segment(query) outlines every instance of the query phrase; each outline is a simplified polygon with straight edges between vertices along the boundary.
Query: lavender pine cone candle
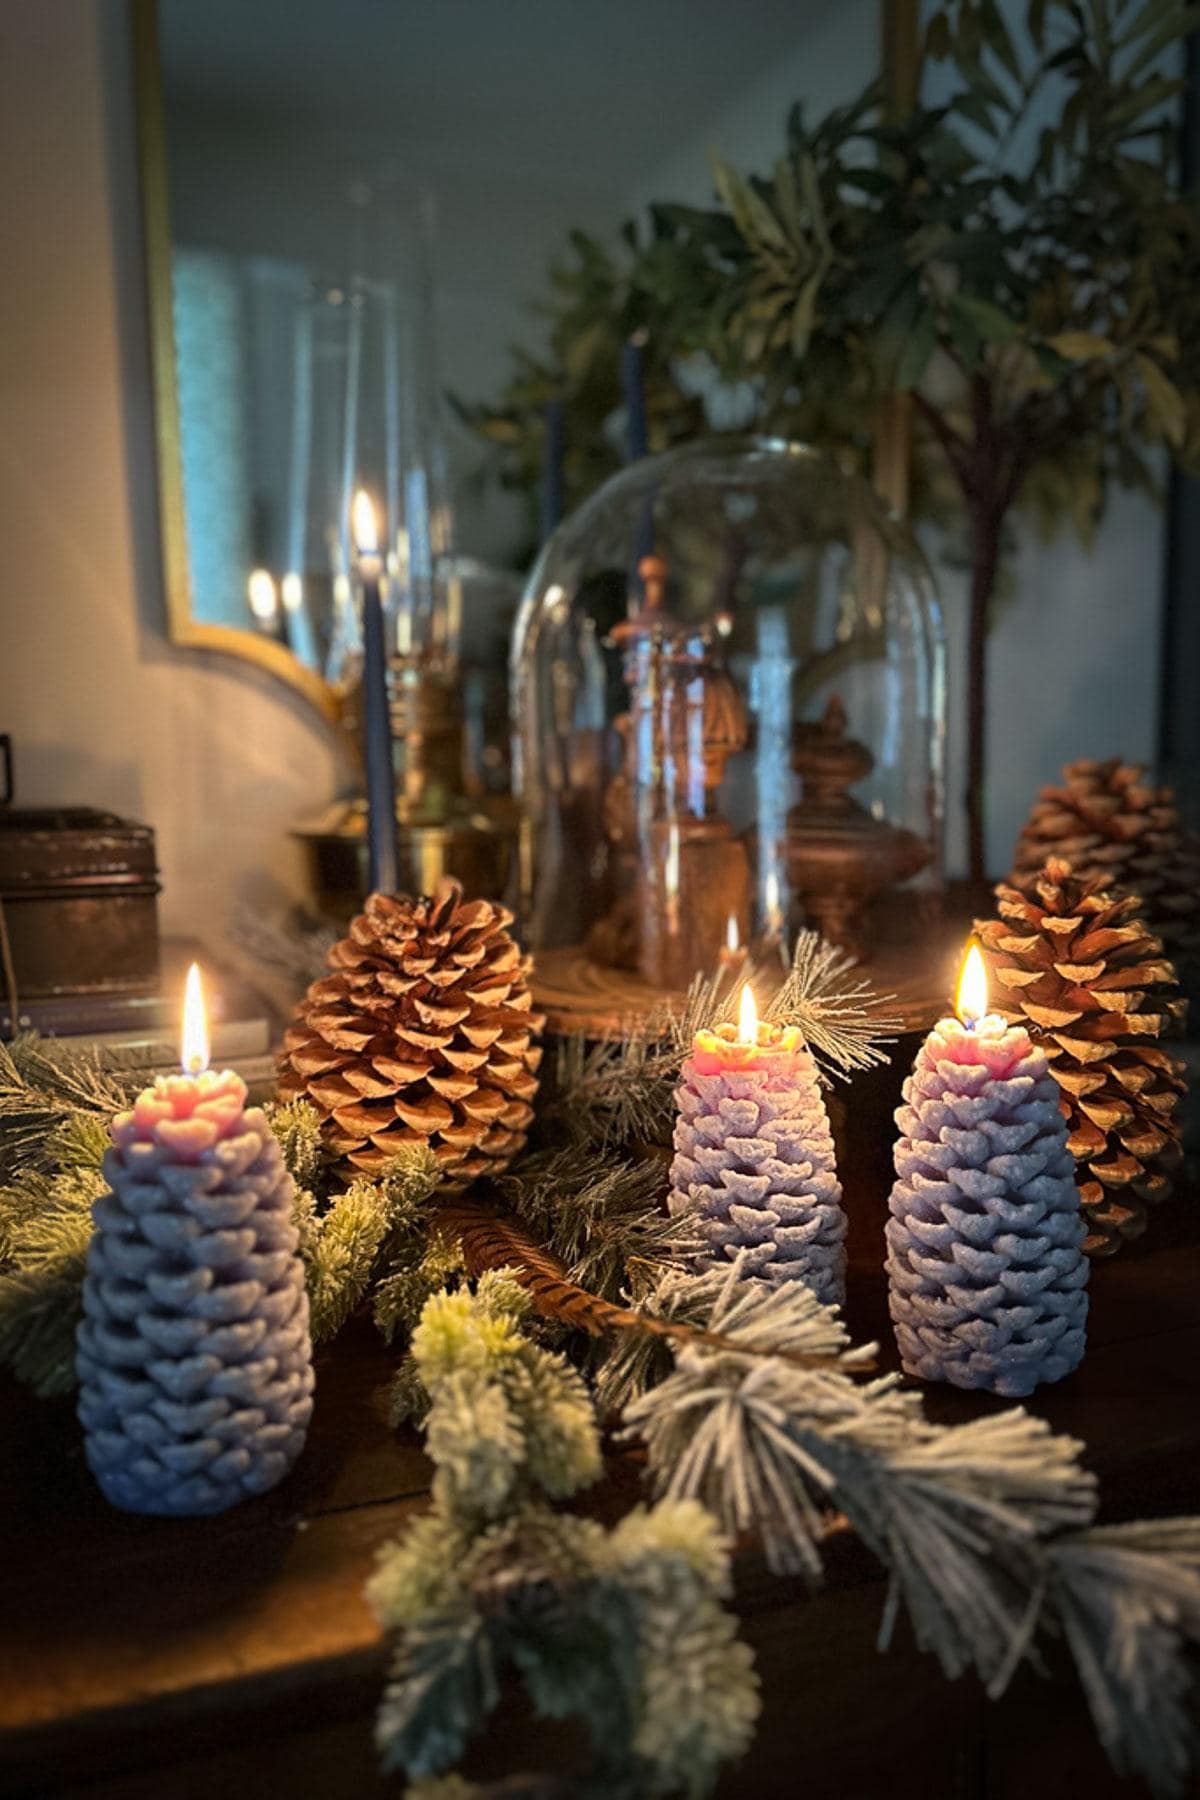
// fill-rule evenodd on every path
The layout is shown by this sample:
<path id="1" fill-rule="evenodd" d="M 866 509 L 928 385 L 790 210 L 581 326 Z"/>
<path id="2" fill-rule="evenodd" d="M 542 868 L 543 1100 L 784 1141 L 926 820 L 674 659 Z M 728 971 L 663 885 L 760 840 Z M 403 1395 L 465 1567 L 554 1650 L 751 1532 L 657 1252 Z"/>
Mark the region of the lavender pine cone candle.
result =
<path id="1" fill-rule="evenodd" d="M 1085 1230 L 1056 1082 L 1025 1030 L 986 1015 L 970 1026 L 945 1018 L 931 1032 L 903 1089 L 887 1237 L 890 1310 L 904 1370 L 914 1376 L 1018 1398 L 1076 1369 L 1085 1350 L 1088 1264 L 1082 1250 Z"/>
<path id="2" fill-rule="evenodd" d="M 745 1015 L 738 1034 L 731 1025 L 699 1033 L 678 1087 L 670 1211 L 692 1214 L 713 1262 L 732 1260 L 745 1250 L 749 1274 L 773 1282 L 800 1280 L 825 1304 L 844 1303 L 846 1221 L 835 1166 L 832 1138 L 815 1064 L 797 1029 L 758 1023 Z"/>
<path id="3" fill-rule="evenodd" d="M 246 1088 L 235 1073 L 160 1078 L 114 1121 L 103 1170 L 111 1190 L 96 1201 L 77 1343 L 78 1407 L 89 1465 L 108 1500 L 129 1512 L 210 1515 L 271 1487 L 291 1468 L 303 1445 L 312 1409 L 313 1377 L 304 1276 L 292 1214 L 293 1184 L 262 1111 L 245 1109 Z"/>

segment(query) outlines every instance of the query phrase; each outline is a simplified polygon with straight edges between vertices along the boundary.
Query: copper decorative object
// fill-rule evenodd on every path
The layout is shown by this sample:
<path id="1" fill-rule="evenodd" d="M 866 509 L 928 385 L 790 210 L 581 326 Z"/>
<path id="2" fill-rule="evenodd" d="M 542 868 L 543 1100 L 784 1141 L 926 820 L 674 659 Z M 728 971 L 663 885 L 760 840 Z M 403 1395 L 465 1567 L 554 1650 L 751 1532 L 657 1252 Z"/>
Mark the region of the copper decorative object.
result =
<path id="1" fill-rule="evenodd" d="M 830 697 L 820 721 L 801 723 L 794 730 L 792 764 L 802 781 L 802 799 L 787 815 L 787 879 L 809 921 L 830 941 L 856 954 L 863 952 L 868 938 L 867 915 L 871 903 L 883 890 L 918 873 L 930 859 L 930 846 L 918 836 L 872 814 L 848 792 L 872 772 L 875 760 L 867 746 L 847 735 L 847 716 L 839 696 Z"/>

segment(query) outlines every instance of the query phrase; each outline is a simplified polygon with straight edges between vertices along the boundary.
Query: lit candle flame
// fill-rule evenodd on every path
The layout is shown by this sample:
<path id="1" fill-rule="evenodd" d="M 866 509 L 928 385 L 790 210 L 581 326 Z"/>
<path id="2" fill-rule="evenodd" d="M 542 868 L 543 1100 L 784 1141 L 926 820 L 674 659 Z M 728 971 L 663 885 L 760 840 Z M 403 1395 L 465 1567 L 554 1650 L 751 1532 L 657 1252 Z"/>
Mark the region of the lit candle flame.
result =
<path id="1" fill-rule="evenodd" d="M 378 551 L 378 533 L 374 509 L 370 496 L 363 488 L 355 493 L 352 510 L 352 529 L 354 542 L 359 555 L 376 555 Z"/>
<path id="2" fill-rule="evenodd" d="M 284 575 L 281 585 L 281 596 L 284 608 L 290 613 L 298 611 L 303 601 L 303 585 L 301 576 L 294 570 Z"/>
<path id="3" fill-rule="evenodd" d="M 758 1020 L 758 1011 L 752 986 L 747 982 L 743 986 L 739 1007 L 738 1042 L 753 1046 L 757 1044 Z"/>
<path id="4" fill-rule="evenodd" d="M 730 913 L 727 923 L 726 938 L 726 947 L 728 951 L 735 952 L 739 947 L 739 935 L 737 919 L 734 913 Z"/>
<path id="5" fill-rule="evenodd" d="M 987 1013 L 988 989 L 986 968 L 978 943 L 972 941 L 965 957 L 960 974 L 955 1000 L 956 1010 L 963 1024 L 972 1025 Z"/>
<path id="6" fill-rule="evenodd" d="M 188 1075 L 197 1076 L 209 1067 L 210 1055 L 210 1038 L 199 965 L 193 962 L 189 969 L 186 982 L 183 1013 L 181 1059 L 183 1070 Z"/>
<path id="7" fill-rule="evenodd" d="M 263 568 L 256 568 L 249 576 L 247 586 L 247 601 L 250 610 L 255 619 L 262 623 L 272 622 L 277 614 L 277 596 L 275 583 L 269 571 Z"/>

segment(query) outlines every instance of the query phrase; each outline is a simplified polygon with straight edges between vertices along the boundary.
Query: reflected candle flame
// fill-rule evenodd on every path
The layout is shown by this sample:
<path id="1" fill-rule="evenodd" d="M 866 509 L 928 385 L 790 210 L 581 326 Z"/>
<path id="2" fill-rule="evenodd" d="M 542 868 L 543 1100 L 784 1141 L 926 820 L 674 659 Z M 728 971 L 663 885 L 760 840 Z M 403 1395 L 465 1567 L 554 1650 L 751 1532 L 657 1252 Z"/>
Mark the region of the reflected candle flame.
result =
<path id="1" fill-rule="evenodd" d="M 355 493 L 352 509 L 352 533 L 358 555 L 376 555 L 378 551 L 378 533 L 374 507 L 368 493 L 362 488 Z"/>
<path id="2" fill-rule="evenodd" d="M 268 623 L 277 616 L 277 596 L 275 582 L 267 569 L 257 568 L 249 575 L 247 586 L 247 602 L 253 617 L 261 623 Z"/>
<path id="3" fill-rule="evenodd" d="M 185 1074 L 197 1076 L 208 1068 L 210 1059 L 210 1036 L 199 965 L 192 962 L 186 980 L 182 1027 L 181 1062 Z"/>

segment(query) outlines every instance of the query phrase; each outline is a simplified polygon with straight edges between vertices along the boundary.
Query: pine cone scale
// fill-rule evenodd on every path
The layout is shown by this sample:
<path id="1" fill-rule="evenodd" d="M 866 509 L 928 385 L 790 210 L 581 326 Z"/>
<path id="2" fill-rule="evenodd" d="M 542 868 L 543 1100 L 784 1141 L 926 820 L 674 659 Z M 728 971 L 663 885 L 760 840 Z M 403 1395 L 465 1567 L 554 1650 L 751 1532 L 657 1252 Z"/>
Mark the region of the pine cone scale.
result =
<path id="1" fill-rule="evenodd" d="M 1161 945 L 1193 999 L 1200 990 L 1200 839 L 1184 829 L 1170 790 L 1147 784 L 1142 767 L 1111 759 L 1103 763 L 1084 759 L 1064 768 L 1062 787 L 1043 789 L 1026 822 L 1014 854 L 1013 886 L 1030 891 L 1047 857 L 1053 854 L 1069 862 L 1081 881 L 1097 877 L 1104 889 L 1128 895 L 1163 941 Z"/>
<path id="2" fill-rule="evenodd" d="M 1160 942 L 1140 916 L 1137 896 L 1106 893 L 1096 872 L 1080 879 L 1061 858 L 1050 858 L 1038 878 L 1022 888 L 998 888 L 1000 919 L 977 926 L 984 947 L 995 953 L 993 1006 L 1011 1019 L 1029 1021 L 1059 1085 L 1090 1234 L 1086 1248 L 1093 1254 L 1110 1253 L 1145 1227 L 1144 1203 L 1164 1198 L 1170 1189 L 1169 1173 L 1179 1159 L 1179 1126 L 1174 1116 L 1183 1087 L 1182 1066 L 1157 1042 L 1178 1018 L 1178 997 L 1173 970 Z"/>
<path id="3" fill-rule="evenodd" d="M 404 1144 L 428 1142 L 455 1192 L 476 1174 L 501 1169 L 522 1144 L 531 1119 L 541 1052 L 535 1040 L 544 1021 L 532 1009 L 527 960 L 507 931 L 512 915 L 486 901 L 463 902 L 457 885 L 445 882 L 431 899 L 374 895 L 329 957 L 330 974 L 312 986 L 284 1043 L 279 1090 L 289 1097 L 307 1096 L 323 1115 L 326 1147 L 349 1167 L 376 1174 Z"/>

